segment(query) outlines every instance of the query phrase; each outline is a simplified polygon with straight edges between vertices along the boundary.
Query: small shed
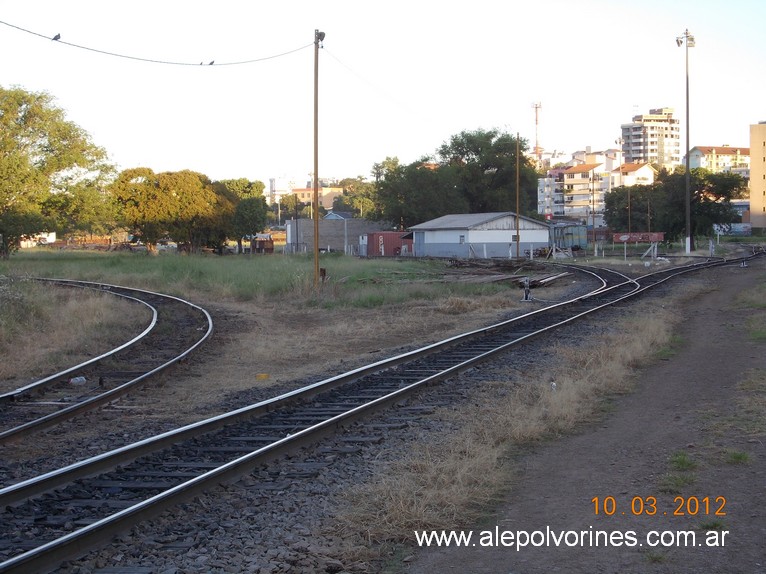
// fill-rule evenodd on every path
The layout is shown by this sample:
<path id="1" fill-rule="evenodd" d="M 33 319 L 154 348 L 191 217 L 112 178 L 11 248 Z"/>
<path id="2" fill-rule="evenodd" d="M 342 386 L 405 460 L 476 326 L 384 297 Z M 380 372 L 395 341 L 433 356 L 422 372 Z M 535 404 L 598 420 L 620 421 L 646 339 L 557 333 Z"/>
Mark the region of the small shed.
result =
<path id="1" fill-rule="evenodd" d="M 588 246 L 588 239 L 587 226 L 578 223 L 566 222 L 556 222 L 551 224 L 551 237 L 552 245 L 559 249 L 585 250 Z"/>
<path id="2" fill-rule="evenodd" d="M 376 231 L 360 236 L 359 253 L 360 257 L 389 257 L 408 256 L 413 254 L 413 245 L 412 234 L 408 232 L 398 231 Z"/>
<path id="3" fill-rule="evenodd" d="M 414 256 L 469 258 L 513 258 L 518 253 L 522 257 L 526 253 L 549 245 L 550 235 L 549 227 L 547 223 L 523 216 L 518 216 L 512 212 L 494 212 L 490 213 L 462 214 L 447 215 L 410 227 L 413 237 Z"/>

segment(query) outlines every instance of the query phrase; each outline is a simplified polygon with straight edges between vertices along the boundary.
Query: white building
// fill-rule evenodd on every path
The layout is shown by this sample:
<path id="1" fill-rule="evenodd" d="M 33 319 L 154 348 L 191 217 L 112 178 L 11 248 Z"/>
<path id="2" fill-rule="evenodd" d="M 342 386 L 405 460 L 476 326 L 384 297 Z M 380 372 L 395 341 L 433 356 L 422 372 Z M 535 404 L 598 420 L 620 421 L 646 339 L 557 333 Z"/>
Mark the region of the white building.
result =
<path id="1" fill-rule="evenodd" d="M 673 108 L 659 108 L 650 110 L 649 114 L 637 115 L 632 118 L 632 123 L 621 124 L 622 138 L 622 149 L 627 163 L 646 163 L 657 164 L 671 171 L 677 166 L 681 164 L 680 139 L 680 120 L 673 118 Z"/>
<path id="2" fill-rule="evenodd" d="M 538 179 L 538 212 L 548 219 L 559 218 L 576 219 L 591 227 L 598 228 L 604 226 L 604 212 L 606 195 L 616 188 L 638 185 L 651 185 L 655 178 L 655 170 L 647 163 L 619 163 L 622 158 L 613 153 L 601 152 L 601 154 L 591 154 L 582 156 L 590 160 L 596 159 L 604 161 L 591 163 L 578 163 L 578 159 L 573 160 L 573 165 L 550 170 L 545 177 Z"/>
<path id="3" fill-rule="evenodd" d="M 690 169 L 703 168 L 715 173 L 725 172 L 729 172 L 738 174 L 748 181 L 750 177 L 750 148 L 739 148 L 725 145 L 723 146 L 696 146 L 689 151 Z"/>
<path id="4" fill-rule="evenodd" d="M 523 258 L 526 251 L 549 246 L 550 227 L 545 223 L 510 212 L 494 212 L 496 213 L 454 214 L 444 216 L 408 228 L 413 234 L 413 252 L 416 257 L 495 258 L 515 258 L 517 253 Z"/>

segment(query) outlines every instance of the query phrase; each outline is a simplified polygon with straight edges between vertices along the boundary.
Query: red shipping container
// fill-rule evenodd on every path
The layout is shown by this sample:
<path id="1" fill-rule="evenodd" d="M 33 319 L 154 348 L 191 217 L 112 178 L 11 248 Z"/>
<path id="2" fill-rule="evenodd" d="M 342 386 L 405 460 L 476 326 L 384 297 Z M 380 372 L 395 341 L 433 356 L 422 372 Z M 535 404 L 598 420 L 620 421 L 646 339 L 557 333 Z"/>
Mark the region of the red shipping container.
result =
<path id="1" fill-rule="evenodd" d="M 385 231 L 381 232 L 373 232 L 367 234 L 367 257 L 393 257 L 405 255 L 412 255 L 413 246 L 413 242 L 411 238 L 405 239 L 404 237 L 409 233 L 400 231 Z"/>

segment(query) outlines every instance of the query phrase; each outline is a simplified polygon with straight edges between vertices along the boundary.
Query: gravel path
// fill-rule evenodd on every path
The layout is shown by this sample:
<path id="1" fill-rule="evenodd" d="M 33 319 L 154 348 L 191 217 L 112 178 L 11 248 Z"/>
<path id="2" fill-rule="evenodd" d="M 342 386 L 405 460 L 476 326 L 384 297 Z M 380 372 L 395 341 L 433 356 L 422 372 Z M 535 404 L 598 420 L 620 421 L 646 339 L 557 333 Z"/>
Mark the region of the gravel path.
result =
<path id="1" fill-rule="evenodd" d="M 680 329 L 682 344 L 676 356 L 653 364 L 641 374 L 635 393 L 617 399 L 610 417 L 579 434 L 548 443 L 523 459 L 524 470 L 507 499 L 485 526 L 466 524 L 464 528 L 482 530 L 498 526 L 500 531 L 586 531 L 586 544 L 514 548 L 501 546 L 422 550 L 406 569 L 407 573 L 461 572 L 517 574 L 580 573 L 756 574 L 766 572 L 766 464 L 764 403 L 766 362 L 763 341 L 753 341 L 746 326 L 756 309 L 734 306 L 735 295 L 763 284 L 766 261 L 759 259 L 748 268 L 728 267 L 709 274 L 717 288 L 690 302 L 682 312 L 686 318 Z M 689 547 L 648 546 L 658 540 L 643 538 L 651 531 L 695 531 L 696 545 Z M 591 531 L 636 532 L 636 546 L 590 546 Z M 693 497 L 710 499 L 710 513 L 701 508 L 694 516 L 684 503 L 684 516 L 673 516 L 677 507 Z M 617 503 L 613 516 L 595 515 L 593 497 L 603 500 L 611 495 Z M 656 515 L 634 515 L 630 503 L 637 496 L 636 509 L 656 498 Z M 757 392 L 739 387 L 755 371 L 760 373 L 761 387 Z M 721 542 L 722 531 L 729 531 L 721 546 L 708 547 L 703 534 L 713 527 L 713 538 Z M 725 516 L 714 516 L 722 501 L 725 496 Z M 678 461 L 689 459 L 693 468 L 685 469 Z M 759 399 L 759 411 L 746 412 Z M 674 535 L 668 534 L 665 541 L 673 542 Z"/>

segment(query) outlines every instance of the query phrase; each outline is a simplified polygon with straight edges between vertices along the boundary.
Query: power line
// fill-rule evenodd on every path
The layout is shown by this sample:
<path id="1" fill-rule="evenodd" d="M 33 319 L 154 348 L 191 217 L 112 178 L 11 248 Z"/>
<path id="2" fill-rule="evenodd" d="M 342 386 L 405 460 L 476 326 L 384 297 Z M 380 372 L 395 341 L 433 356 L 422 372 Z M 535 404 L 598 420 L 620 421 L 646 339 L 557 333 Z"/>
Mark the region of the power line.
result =
<path id="1" fill-rule="evenodd" d="M 72 47 L 97 53 L 109 56 L 144 62 L 167 65 L 190 66 L 228 66 L 250 64 L 273 59 L 288 55 L 313 46 L 313 42 L 286 52 L 269 56 L 239 61 L 217 63 L 213 60 L 206 64 L 202 62 L 197 63 L 172 61 L 139 57 L 111 52 L 72 43 L 61 39 L 61 34 L 51 37 L 2 21 L 0 23 L 23 32 L 49 40 L 54 40 L 59 43 L 67 45 Z"/>

